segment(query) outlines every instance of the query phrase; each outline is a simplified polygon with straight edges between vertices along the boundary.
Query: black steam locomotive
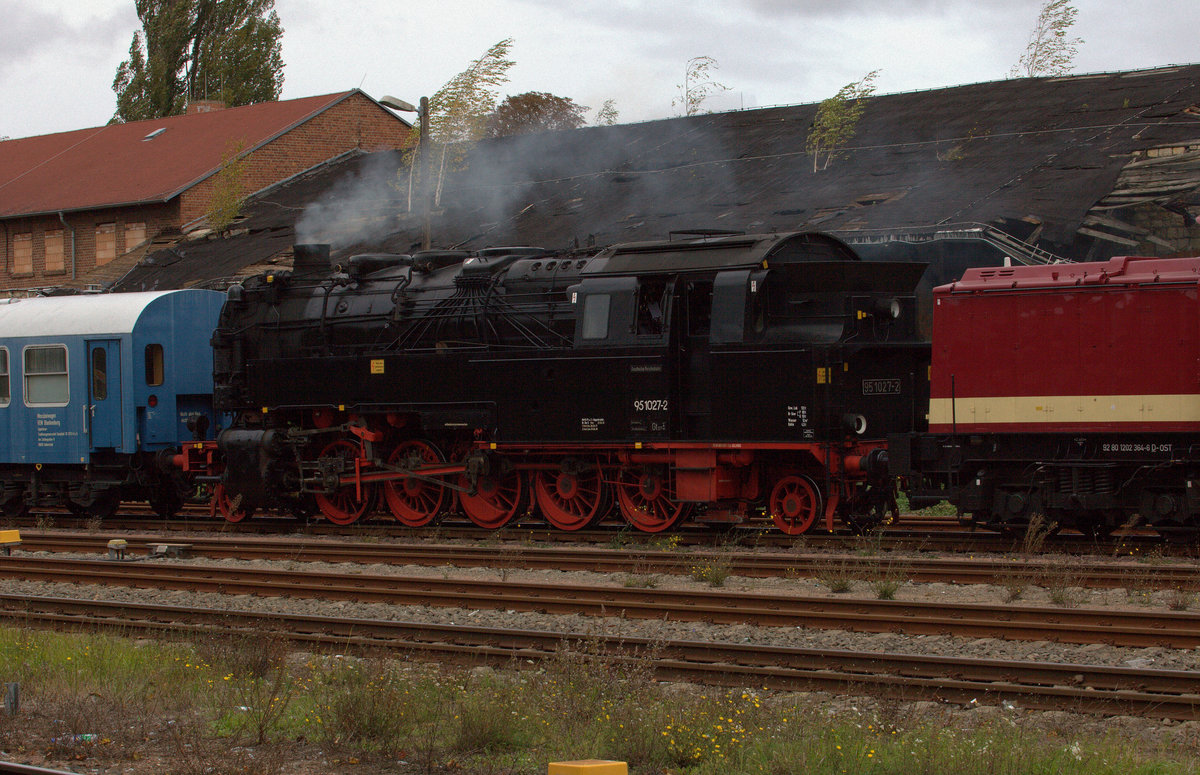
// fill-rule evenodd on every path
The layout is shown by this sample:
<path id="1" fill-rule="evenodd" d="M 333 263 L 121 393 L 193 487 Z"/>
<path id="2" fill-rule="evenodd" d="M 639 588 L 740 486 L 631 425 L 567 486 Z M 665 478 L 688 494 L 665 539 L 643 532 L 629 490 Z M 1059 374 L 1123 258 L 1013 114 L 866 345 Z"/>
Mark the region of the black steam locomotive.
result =
<path id="1" fill-rule="evenodd" d="M 871 523 L 895 511 L 894 487 L 886 469 L 887 434 L 922 430 L 928 401 L 930 349 L 918 335 L 914 292 L 924 265 L 864 261 L 836 238 L 814 233 L 747 235 L 689 233 L 670 240 L 618 245 L 590 254 L 557 254 L 530 247 L 359 256 L 330 267 L 328 246 L 297 246 L 294 269 L 257 276 L 231 288 L 214 339 L 215 405 L 236 418 L 219 439 L 222 472 L 216 500 L 227 519 L 238 520 L 257 509 L 318 510 L 334 523 L 351 524 L 380 506 L 405 525 L 422 526 L 458 509 L 479 526 L 496 529 L 533 508 L 558 529 L 576 530 L 617 513 L 637 530 L 665 531 L 685 518 L 727 524 L 770 519 L 783 531 L 798 535 L 819 522 Z"/>

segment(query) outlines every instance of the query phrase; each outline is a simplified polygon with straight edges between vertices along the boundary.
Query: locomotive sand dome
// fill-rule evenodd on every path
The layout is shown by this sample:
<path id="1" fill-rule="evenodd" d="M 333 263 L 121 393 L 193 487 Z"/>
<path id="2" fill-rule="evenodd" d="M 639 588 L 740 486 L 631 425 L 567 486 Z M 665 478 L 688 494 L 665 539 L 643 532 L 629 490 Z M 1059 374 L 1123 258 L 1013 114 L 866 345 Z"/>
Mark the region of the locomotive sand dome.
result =
<path id="1" fill-rule="evenodd" d="M 663 531 L 688 516 L 700 521 L 734 523 L 767 517 L 788 533 L 803 533 L 819 521 L 876 521 L 895 509 L 883 440 L 890 434 L 923 429 L 928 391 L 928 346 L 917 338 L 914 291 L 924 265 L 860 261 L 849 247 L 826 234 L 794 233 L 758 235 L 690 235 L 674 240 L 618 245 L 591 255 L 515 248 L 354 257 L 343 267 L 330 267 L 325 246 L 298 246 L 294 271 L 265 274 L 231 288 L 214 339 L 215 403 L 237 417 L 219 441 L 227 465 L 222 480 L 225 514 L 236 520 L 258 508 L 318 509 L 332 521 L 346 525 L 370 513 L 379 501 L 401 523 L 420 527 L 457 508 L 482 527 L 499 528 L 534 507 L 551 525 L 577 530 L 613 512 L 641 531 Z"/>

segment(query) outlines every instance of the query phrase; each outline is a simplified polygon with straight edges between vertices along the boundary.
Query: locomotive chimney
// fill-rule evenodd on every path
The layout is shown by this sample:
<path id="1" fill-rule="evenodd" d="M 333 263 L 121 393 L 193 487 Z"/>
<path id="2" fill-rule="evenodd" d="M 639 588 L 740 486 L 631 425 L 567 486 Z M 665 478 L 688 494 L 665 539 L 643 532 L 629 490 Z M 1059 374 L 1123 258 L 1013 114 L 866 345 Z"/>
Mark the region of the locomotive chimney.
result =
<path id="1" fill-rule="evenodd" d="M 299 276 L 326 275 L 331 272 L 330 251 L 330 244 L 318 243 L 316 244 L 297 244 L 293 246 L 293 274 Z"/>

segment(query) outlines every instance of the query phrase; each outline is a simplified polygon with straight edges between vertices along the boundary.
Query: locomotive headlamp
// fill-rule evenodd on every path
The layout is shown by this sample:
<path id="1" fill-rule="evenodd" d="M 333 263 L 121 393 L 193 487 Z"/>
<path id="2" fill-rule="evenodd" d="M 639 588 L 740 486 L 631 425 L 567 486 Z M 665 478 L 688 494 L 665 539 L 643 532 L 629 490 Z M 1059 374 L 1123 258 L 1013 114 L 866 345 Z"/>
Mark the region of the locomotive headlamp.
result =
<path id="1" fill-rule="evenodd" d="M 893 297 L 876 299 L 874 306 L 874 313 L 879 316 L 886 317 L 892 319 L 899 319 L 901 312 L 901 308 L 900 301 Z"/>

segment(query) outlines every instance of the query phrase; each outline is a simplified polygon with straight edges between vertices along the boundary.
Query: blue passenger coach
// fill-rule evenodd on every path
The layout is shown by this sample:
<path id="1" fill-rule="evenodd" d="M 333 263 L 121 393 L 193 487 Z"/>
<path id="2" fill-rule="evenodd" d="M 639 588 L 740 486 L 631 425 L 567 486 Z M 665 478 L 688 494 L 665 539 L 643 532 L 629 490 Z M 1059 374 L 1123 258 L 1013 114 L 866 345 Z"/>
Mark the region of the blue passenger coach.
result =
<path id="1" fill-rule="evenodd" d="M 146 500 L 162 515 L 178 510 L 190 486 L 169 462 L 183 442 L 214 437 L 218 419 L 212 408 L 212 359 L 210 341 L 225 295 L 205 290 L 177 290 L 160 292 L 27 298 L 0 303 L 0 504 L 7 515 L 21 514 L 31 506 L 63 505 L 75 513 L 108 517 L 123 500 Z"/>

